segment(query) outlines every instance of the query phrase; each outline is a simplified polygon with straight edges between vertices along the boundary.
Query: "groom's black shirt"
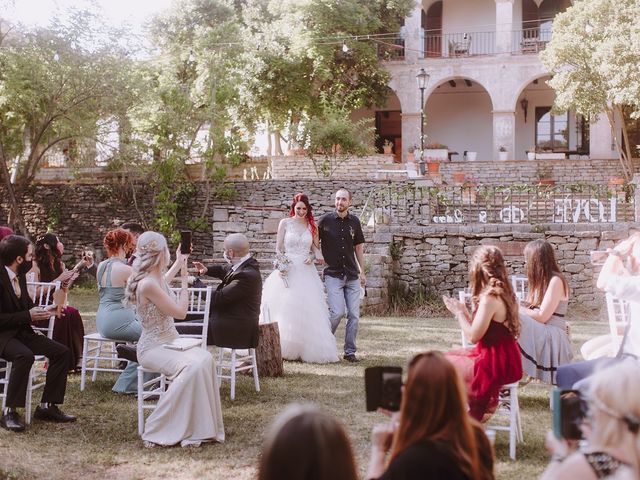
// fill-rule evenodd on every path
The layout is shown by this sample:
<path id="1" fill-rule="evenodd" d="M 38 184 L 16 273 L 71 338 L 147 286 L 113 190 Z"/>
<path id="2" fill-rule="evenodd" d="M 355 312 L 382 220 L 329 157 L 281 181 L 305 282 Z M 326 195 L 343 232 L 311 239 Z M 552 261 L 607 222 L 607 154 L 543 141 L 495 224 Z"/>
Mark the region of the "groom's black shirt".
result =
<path id="1" fill-rule="evenodd" d="M 322 216 L 318 222 L 318 228 L 321 245 L 322 253 L 327 266 L 324 270 L 324 274 L 332 277 L 341 278 L 346 275 L 349 280 L 353 280 L 359 278 L 359 270 L 355 255 L 355 246 L 365 242 L 359 218 L 349 213 L 343 219 L 334 211 Z"/>

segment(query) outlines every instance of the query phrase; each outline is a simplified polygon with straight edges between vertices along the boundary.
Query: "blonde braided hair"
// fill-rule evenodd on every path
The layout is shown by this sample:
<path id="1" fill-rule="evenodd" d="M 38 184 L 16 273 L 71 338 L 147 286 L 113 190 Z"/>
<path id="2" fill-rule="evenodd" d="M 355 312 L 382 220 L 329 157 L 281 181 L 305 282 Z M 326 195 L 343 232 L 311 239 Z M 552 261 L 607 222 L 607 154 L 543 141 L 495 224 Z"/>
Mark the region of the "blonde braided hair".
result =
<path id="1" fill-rule="evenodd" d="M 136 257 L 132 266 L 132 272 L 127 282 L 123 302 L 125 306 L 135 306 L 137 302 L 137 290 L 140 281 L 146 277 L 154 269 L 164 264 L 165 269 L 168 263 L 169 254 L 165 237 L 159 233 L 151 231 L 147 231 L 140 235 L 138 239 L 135 255 Z"/>

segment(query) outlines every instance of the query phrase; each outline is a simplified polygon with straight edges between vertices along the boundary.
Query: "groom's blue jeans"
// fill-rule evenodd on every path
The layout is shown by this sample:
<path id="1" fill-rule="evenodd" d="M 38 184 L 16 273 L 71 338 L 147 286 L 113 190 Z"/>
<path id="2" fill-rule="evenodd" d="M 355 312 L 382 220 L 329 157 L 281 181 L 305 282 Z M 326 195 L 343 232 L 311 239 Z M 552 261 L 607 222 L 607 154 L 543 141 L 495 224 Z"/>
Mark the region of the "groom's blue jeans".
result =
<path id="1" fill-rule="evenodd" d="M 358 328 L 360 303 L 360 279 L 348 280 L 345 275 L 341 278 L 337 278 L 325 275 L 324 278 L 327 294 L 328 304 L 330 312 L 330 321 L 333 334 L 339 325 L 342 317 L 344 316 L 346 307 L 347 318 L 345 336 L 344 351 L 345 355 L 355 354 L 356 350 L 356 337 Z"/>

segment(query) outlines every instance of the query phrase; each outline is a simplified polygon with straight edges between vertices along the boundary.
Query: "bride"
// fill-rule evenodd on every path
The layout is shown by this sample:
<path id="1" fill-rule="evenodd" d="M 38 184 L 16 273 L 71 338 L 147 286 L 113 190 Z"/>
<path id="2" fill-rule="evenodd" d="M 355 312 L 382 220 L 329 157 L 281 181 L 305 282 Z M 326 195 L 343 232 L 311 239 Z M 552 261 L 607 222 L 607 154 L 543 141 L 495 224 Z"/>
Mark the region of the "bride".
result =
<path id="1" fill-rule="evenodd" d="M 288 267 L 285 273 L 275 269 L 265 281 L 262 294 L 263 307 L 267 306 L 271 321 L 278 321 L 283 359 L 315 363 L 337 362 L 338 358 L 335 338 L 331 329 L 323 284 L 314 265 L 314 258 L 321 255 L 318 244 L 318 234 L 308 197 L 304 194 L 299 193 L 294 196 L 291 206 L 290 217 L 280 221 L 277 235 L 276 256 L 288 259 Z"/>
<path id="2" fill-rule="evenodd" d="M 149 231 L 140 235 L 137 243 L 136 258 L 132 265 L 133 269 L 126 286 L 125 299 L 127 304 L 135 305 L 142 325 L 142 333 L 136 348 L 140 365 L 151 370 L 165 374 L 172 383 L 160 398 L 155 409 L 146 422 L 142 438 L 146 447 L 158 445 L 168 446 L 179 443 L 183 446 L 199 446 L 201 442 L 213 441 L 224 442 L 224 432 L 219 393 L 213 358 L 209 352 L 197 347 L 184 350 L 163 348 L 179 337 L 172 318 L 184 319 L 186 315 L 189 301 L 187 287 L 187 255 L 177 254 L 177 259 L 173 267 L 164 274 L 171 258 L 164 235 Z M 181 269 L 182 283 L 178 299 L 170 292 L 167 282 L 171 281 L 178 269 Z"/>

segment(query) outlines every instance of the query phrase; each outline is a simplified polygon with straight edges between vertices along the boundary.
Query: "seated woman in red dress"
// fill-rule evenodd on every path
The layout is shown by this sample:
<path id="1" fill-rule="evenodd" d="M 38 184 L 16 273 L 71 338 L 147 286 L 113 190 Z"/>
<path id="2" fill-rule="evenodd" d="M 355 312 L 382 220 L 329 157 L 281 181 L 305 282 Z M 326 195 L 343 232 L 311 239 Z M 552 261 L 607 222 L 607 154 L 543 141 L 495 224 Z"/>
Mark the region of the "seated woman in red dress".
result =
<path id="1" fill-rule="evenodd" d="M 516 339 L 520 328 L 517 301 L 509 281 L 501 251 L 495 246 L 480 246 L 474 253 L 470 262 L 469 273 L 473 312 L 470 313 L 465 305 L 458 301 L 448 297 L 444 297 L 445 306 L 455 315 L 466 338 L 477 345 L 471 349 L 462 349 L 449 352 L 445 355 L 458 369 L 467 387 L 470 415 L 480 421 L 486 420 L 496 408 L 500 389 L 504 385 L 520 380 L 523 374 L 521 358 Z"/>

